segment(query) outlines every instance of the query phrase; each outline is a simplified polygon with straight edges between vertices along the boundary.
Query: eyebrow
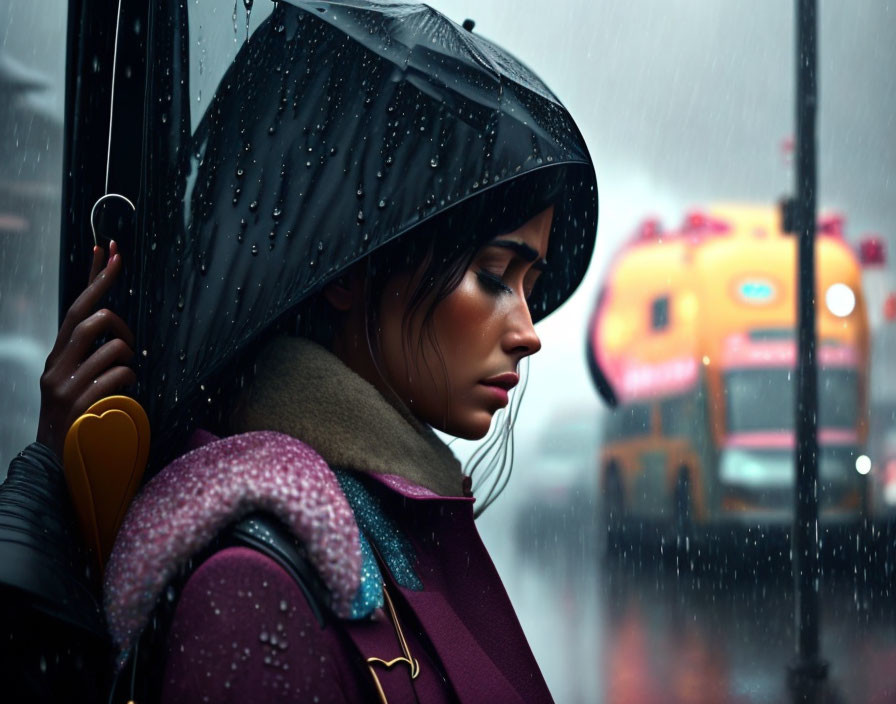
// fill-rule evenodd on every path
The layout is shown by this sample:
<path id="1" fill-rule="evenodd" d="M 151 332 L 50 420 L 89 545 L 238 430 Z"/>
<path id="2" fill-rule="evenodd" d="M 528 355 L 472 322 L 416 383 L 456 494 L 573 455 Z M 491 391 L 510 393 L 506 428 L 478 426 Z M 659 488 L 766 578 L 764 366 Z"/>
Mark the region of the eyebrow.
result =
<path id="1" fill-rule="evenodd" d="M 496 239 L 489 242 L 487 246 L 493 246 L 511 250 L 518 256 L 525 261 L 534 263 L 534 268 L 540 270 L 544 270 L 548 267 L 548 263 L 545 259 L 541 258 L 536 250 L 526 244 L 512 240 L 502 239 Z"/>

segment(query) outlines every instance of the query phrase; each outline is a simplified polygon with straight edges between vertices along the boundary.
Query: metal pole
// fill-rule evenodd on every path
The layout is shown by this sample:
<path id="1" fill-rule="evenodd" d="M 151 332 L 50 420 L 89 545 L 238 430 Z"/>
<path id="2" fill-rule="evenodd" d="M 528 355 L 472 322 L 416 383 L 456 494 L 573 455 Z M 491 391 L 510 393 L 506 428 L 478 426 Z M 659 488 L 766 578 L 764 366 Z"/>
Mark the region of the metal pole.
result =
<path id="1" fill-rule="evenodd" d="M 824 680 L 828 665 L 821 659 L 819 649 L 819 595 L 818 498 L 817 381 L 815 293 L 816 167 L 816 139 L 815 128 L 817 97 L 816 45 L 817 25 L 816 0 L 796 0 L 797 75 L 796 120 L 796 219 L 798 242 L 798 363 L 796 371 L 796 473 L 795 510 L 792 543 L 795 592 L 796 660 L 791 670 L 794 679 L 806 684 Z"/>

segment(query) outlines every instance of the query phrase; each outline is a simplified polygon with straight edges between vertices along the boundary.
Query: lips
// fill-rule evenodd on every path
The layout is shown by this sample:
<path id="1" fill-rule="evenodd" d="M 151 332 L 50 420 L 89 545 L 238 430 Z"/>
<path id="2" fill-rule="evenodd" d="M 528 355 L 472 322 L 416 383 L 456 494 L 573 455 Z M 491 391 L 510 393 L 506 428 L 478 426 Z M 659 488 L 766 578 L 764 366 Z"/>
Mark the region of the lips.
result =
<path id="1" fill-rule="evenodd" d="M 498 388 L 509 391 L 519 383 L 519 375 L 513 372 L 509 372 L 497 375 L 496 375 L 483 380 L 480 383 L 484 385 Z"/>

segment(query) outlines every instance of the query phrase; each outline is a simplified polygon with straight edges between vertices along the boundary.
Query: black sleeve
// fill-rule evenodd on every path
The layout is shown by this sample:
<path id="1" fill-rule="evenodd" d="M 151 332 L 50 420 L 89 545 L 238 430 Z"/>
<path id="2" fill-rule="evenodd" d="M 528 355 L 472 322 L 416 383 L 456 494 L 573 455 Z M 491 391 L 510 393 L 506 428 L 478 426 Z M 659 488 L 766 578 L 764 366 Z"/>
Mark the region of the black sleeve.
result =
<path id="1" fill-rule="evenodd" d="M 111 669 L 111 653 L 99 604 L 99 576 L 90 572 L 90 562 L 78 535 L 74 515 L 61 465 L 51 449 L 34 442 L 11 461 L 6 481 L 0 486 L 0 618 L 3 622 L 0 650 L 0 677 L 6 701 L 27 702 L 71 701 L 104 701 Z"/>

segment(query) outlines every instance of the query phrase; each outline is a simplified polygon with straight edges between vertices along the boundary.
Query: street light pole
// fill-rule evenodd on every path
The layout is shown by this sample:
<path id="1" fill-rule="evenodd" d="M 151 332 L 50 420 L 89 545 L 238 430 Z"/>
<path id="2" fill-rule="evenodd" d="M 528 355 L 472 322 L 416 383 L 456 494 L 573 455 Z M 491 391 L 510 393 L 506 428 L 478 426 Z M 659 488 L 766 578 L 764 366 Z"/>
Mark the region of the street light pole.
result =
<path id="1" fill-rule="evenodd" d="M 819 597 L 818 496 L 817 381 L 815 275 L 816 192 L 817 186 L 816 164 L 817 50 L 817 23 L 816 0 L 796 0 L 796 42 L 797 46 L 796 101 L 796 198 L 792 208 L 798 243 L 798 359 L 796 371 L 796 457 L 795 508 L 792 543 L 795 596 L 796 659 L 790 670 L 795 689 L 804 690 L 826 679 L 827 664 L 819 655 Z"/>

